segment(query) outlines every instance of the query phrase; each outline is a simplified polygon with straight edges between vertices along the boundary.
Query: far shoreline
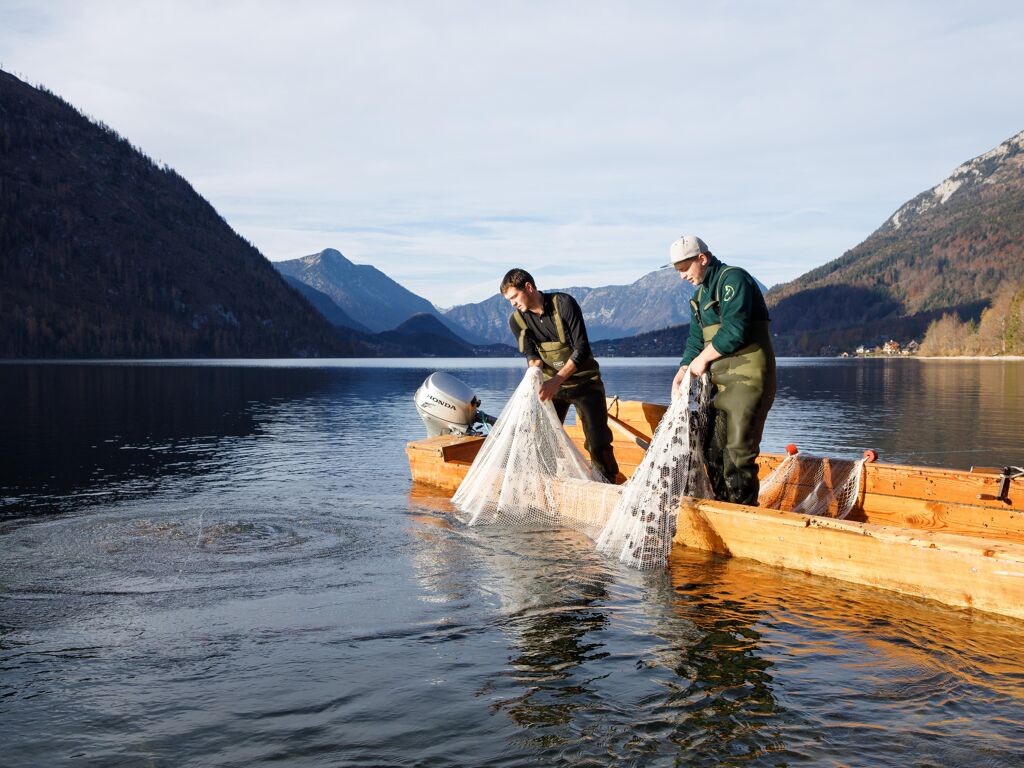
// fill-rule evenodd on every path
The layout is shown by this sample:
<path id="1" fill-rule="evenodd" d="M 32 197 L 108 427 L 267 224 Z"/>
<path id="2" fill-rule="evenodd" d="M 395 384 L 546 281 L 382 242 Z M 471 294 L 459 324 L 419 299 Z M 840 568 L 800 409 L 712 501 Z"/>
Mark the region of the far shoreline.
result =
<path id="1" fill-rule="evenodd" d="M 860 355 L 854 356 L 858 359 L 880 358 L 883 359 L 905 359 L 955 361 L 959 360 L 968 361 L 1024 361 L 1024 356 L 1018 355 L 990 355 L 984 356 L 980 355 L 946 356 L 904 355 L 891 355 L 879 354 L 877 355 Z"/>

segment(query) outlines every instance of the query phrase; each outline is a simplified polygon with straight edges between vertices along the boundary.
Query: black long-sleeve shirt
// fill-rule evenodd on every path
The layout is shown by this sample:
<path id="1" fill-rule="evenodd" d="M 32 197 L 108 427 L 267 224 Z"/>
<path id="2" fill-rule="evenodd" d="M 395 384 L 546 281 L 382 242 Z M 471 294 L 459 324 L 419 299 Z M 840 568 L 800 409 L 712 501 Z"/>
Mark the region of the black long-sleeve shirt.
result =
<path id="1" fill-rule="evenodd" d="M 580 370 L 598 367 L 590 347 L 582 312 L 576 300 L 570 294 L 558 292 L 556 293 L 543 293 L 543 307 L 542 314 L 538 315 L 528 311 L 522 314 L 528 328 L 524 338 L 523 351 L 528 360 L 541 360 L 536 344 L 538 342 L 560 341 L 554 319 L 553 297 L 558 296 L 559 312 L 562 322 L 567 344 L 574 350 L 570 358 Z M 509 325 L 518 345 L 521 329 L 513 314 L 509 319 Z"/>

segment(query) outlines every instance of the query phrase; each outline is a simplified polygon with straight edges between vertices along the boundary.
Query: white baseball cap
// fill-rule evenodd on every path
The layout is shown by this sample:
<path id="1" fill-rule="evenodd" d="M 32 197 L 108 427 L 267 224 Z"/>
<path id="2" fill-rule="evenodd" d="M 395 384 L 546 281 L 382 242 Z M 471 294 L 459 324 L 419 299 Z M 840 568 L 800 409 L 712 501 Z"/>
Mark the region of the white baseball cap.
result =
<path id="1" fill-rule="evenodd" d="M 704 241 L 700 238 L 694 235 L 684 235 L 673 242 L 670 248 L 670 263 L 663 266 L 667 267 L 672 267 L 681 262 L 695 258 L 702 254 L 710 254 L 710 250 Z"/>

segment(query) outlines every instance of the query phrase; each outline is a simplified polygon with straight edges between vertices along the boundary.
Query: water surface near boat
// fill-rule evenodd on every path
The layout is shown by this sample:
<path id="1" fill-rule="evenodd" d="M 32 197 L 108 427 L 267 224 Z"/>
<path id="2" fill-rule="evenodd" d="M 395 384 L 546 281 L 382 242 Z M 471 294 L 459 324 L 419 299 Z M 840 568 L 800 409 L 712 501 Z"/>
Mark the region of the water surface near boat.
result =
<path id="1" fill-rule="evenodd" d="M 0 365 L 0 385 L 6 412 L 0 451 L 0 712 L 5 727 L 4 765 L 387 765 L 685 764 L 1018 765 L 1024 743 L 1024 624 L 754 564 L 677 552 L 667 574 L 636 574 L 595 554 L 589 541 L 572 533 L 469 530 L 450 517 L 446 499 L 409 483 L 404 443 L 423 434 L 411 403 L 414 390 L 433 369 L 463 378 L 495 413 L 521 377 L 520 362 L 419 360 Z M 778 401 L 766 427 L 765 451 L 796 442 L 803 449 L 853 456 L 872 446 L 885 461 L 957 467 L 1019 463 L 1024 422 L 1024 363 L 897 360 L 783 361 Z M 628 399 L 665 400 L 672 362 L 603 360 L 609 392 Z"/>

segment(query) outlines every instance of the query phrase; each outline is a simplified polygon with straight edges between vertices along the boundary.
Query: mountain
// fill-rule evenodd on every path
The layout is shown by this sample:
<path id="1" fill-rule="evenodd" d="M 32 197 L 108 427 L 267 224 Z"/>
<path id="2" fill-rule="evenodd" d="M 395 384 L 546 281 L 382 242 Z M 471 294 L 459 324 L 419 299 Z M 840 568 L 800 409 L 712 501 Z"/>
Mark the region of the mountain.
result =
<path id="1" fill-rule="evenodd" d="M 769 291 L 767 297 L 781 354 L 815 354 L 822 347 L 848 348 L 884 335 L 899 340 L 921 337 L 929 322 L 945 313 L 955 313 L 963 319 L 976 319 L 999 288 L 1024 282 L 1024 131 L 982 155 L 957 167 L 948 178 L 904 204 L 864 241 L 839 258 Z"/>
<path id="2" fill-rule="evenodd" d="M 453 357 L 475 357 L 473 346 L 451 331 L 434 315 L 425 312 L 414 315 L 393 330 L 377 334 L 383 339 L 391 340 L 405 348 L 415 349 L 417 355 L 423 355 Z"/>
<path id="3" fill-rule="evenodd" d="M 510 308 L 509 302 L 499 294 L 495 295 L 481 302 L 455 306 L 445 311 L 446 316 L 470 330 L 478 337 L 494 342 L 503 342 L 508 343 L 512 338 L 508 323 Z"/>
<path id="4" fill-rule="evenodd" d="M 297 293 L 286 285 L 270 264 L 253 246 L 241 238 L 192 187 L 169 167 L 159 167 L 111 129 L 92 122 L 59 97 L 0 72 L 0 357 L 304 356 L 361 354 L 364 348 L 352 336 L 342 337 Z"/>
<path id="5" fill-rule="evenodd" d="M 332 299 L 324 293 L 288 275 L 281 275 L 286 283 L 296 290 L 318 311 L 334 326 L 358 331 L 362 333 L 370 333 L 369 329 L 354 320 Z"/>
<path id="6" fill-rule="evenodd" d="M 689 323 L 686 323 L 622 338 L 601 340 L 591 344 L 595 357 L 669 357 L 682 358 L 689 331 Z"/>
<path id="7" fill-rule="evenodd" d="M 444 317 L 430 302 L 408 290 L 373 266 L 354 264 L 336 249 L 328 248 L 320 252 L 295 259 L 275 262 L 274 266 L 283 274 L 294 278 L 329 296 L 337 305 L 358 322 L 375 332 L 393 329 L 419 312 L 434 315 L 454 333 L 472 343 L 480 340 L 473 333 Z"/>
<path id="8" fill-rule="evenodd" d="M 551 290 L 572 294 L 580 304 L 591 341 L 619 338 L 689 322 L 689 300 L 693 293 L 693 287 L 681 280 L 674 269 L 662 269 L 647 274 L 631 284 L 596 288 L 578 287 Z M 482 302 L 452 307 L 445 315 L 484 339 L 491 341 L 507 343 L 511 337 L 508 322 L 511 309 L 507 301 L 499 293 Z"/>
<path id="9" fill-rule="evenodd" d="M 398 334 L 405 335 L 433 334 L 452 343 L 468 347 L 472 346 L 449 329 L 435 316 L 429 313 L 417 313 L 393 330 Z"/>
<path id="10" fill-rule="evenodd" d="M 404 288 L 375 267 L 354 264 L 332 247 L 318 253 L 291 260 L 274 262 L 274 266 L 280 273 L 294 278 L 325 294 L 350 316 L 374 332 L 393 329 L 414 314 L 422 312 L 432 313 L 433 307 L 429 302 Z"/>
<path id="11" fill-rule="evenodd" d="M 419 312 L 392 330 L 364 336 L 364 340 L 373 350 L 373 355 L 381 357 L 512 357 L 518 355 L 518 351 L 511 346 L 502 344 L 474 345 L 456 335 L 433 314 Z"/>

